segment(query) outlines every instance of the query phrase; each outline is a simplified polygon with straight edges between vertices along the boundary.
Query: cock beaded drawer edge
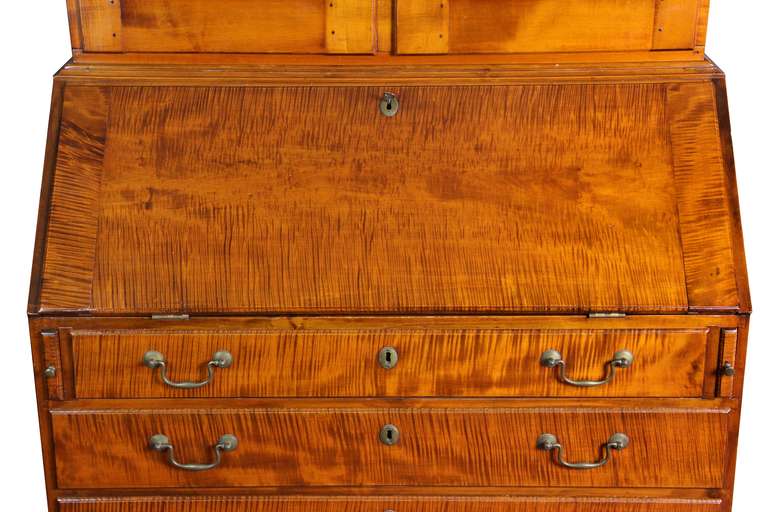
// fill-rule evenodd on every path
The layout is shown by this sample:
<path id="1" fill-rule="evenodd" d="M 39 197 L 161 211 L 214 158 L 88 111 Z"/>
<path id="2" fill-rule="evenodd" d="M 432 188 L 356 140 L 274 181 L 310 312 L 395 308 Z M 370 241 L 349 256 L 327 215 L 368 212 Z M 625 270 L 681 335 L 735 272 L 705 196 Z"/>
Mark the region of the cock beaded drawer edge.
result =
<path id="1" fill-rule="evenodd" d="M 730 511 L 750 306 L 723 73 L 704 56 L 708 0 L 264 0 L 67 0 L 74 57 L 55 77 L 29 312 L 49 509 L 62 512 L 721 512 Z"/>

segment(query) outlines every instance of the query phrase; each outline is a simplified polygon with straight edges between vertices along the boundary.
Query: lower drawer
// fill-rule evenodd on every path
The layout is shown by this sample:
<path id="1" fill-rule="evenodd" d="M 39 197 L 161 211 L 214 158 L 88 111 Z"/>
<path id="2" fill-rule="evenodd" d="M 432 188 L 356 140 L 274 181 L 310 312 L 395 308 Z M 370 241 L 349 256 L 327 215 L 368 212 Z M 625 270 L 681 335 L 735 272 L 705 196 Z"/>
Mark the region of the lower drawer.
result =
<path id="1" fill-rule="evenodd" d="M 547 403 L 534 408 L 526 402 L 454 403 L 450 409 L 430 402 L 415 408 L 393 408 L 389 402 L 377 409 L 341 401 L 330 401 L 304 408 L 291 408 L 290 403 L 281 406 L 231 409 L 191 408 L 175 409 L 55 410 L 52 416 L 58 486 L 63 489 L 161 488 L 184 487 L 361 486 L 506 486 L 722 488 L 729 410 L 694 407 L 684 409 L 656 408 L 584 407 Z M 217 444 L 226 433 L 236 436 L 238 443 L 234 450 L 219 449 L 220 464 L 200 472 L 173 466 L 172 459 L 181 464 L 210 464 L 216 462 Z M 590 469 L 570 469 L 563 463 L 593 463 L 608 457 L 604 465 Z M 563 447 L 558 451 L 550 437 L 547 452 L 539 441 L 543 433 L 553 434 Z M 627 445 L 622 451 L 607 443 L 618 434 L 626 434 Z"/>
<path id="2" fill-rule="evenodd" d="M 432 497 L 412 498 L 364 497 L 356 498 L 322 497 L 301 498 L 287 497 L 271 498 L 227 497 L 199 497 L 181 498 L 165 497 L 138 498 L 71 499 L 60 500 L 60 512 L 340 512 L 380 512 L 384 511 L 401 512 L 718 512 L 722 501 L 714 499 L 688 499 L 540 498 L 525 497 L 513 498 L 448 498 Z"/>

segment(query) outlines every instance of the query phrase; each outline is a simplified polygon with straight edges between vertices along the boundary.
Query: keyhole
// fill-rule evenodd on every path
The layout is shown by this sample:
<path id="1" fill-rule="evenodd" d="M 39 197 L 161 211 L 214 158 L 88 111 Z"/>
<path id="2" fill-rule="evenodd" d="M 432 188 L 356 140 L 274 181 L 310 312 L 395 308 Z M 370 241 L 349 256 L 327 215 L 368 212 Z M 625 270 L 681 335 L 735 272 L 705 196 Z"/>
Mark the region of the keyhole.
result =
<path id="1" fill-rule="evenodd" d="M 400 103 L 397 97 L 392 93 L 387 92 L 382 96 L 380 103 L 380 110 L 383 115 L 387 117 L 392 117 L 398 114 L 399 107 Z"/>
<path id="2" fill-rule="evenodd" d="M 399 430 L 396 426 L 392 425 L 385 425 L 382 429 L 379 436 L 382 443 L 388 446 L 393 446 L 399 442 L 400 434 Z"/>
<path id="3" fill-rule="evenodd" d="M 379 365 L 384 369 L 389 370 L 395 367 L 398 363 L 399 357 L 397 352 L 394 347 L 385 347 L 380 350 L 378 357 Z"/>

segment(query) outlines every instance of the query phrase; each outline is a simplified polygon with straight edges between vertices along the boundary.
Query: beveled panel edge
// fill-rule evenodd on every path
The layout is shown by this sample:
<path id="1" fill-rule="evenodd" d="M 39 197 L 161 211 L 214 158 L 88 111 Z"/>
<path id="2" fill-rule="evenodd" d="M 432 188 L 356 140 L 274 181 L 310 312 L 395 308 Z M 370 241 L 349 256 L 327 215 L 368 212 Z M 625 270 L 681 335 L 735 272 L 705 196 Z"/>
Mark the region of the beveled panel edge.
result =
<path id="1" fill-rule="evenodd" d="M 64 82 L 54 81 L 52 93 L 49 122 L 39 203 L 36 232 L 27 309 L 30 315 L 40 311 L 40 298 L 42 286 L 42 271 L 46 248 L 48 224 L 50 215 L 50 200 L 52 193 L 54 173 L 57 157 L 64 97 Z"/>
<path id="2" fill-rule="evenodd" d="M 98 219 L 96 215 L 106 142 L 106 134 L 108 122 L 110 88 L 96 86 L 68 88 L 64 86 L 55 156 L 49 159 L 52 174 L 45 223 L 37 227 L 44 230 L 44 246 L 39 267 L 31 278 L 40 282 L 35 304 L 38 312 L 60 307 L 71 311 L 82 311 L 90 309 Z"/>
<path id="3" fill-rule="evenodd" d="M 725 173 L 732 224 L 731 233 L 736 283 L 741 312 L 748 314 L 752 312 L 752 304 L 748 278 L 746 256 L 741 218 L 739 197 L 729 109 L 725 74 L 713 78 L 715 99 L 717 108 L 722 151 L 722 158 L 725 168 Z"/>
<path id="4" fill-rule="evenodd" d="M 723 148 L 719 130 L 719 108 L 716 103 L 713 82 L 705 83 L 670 83 L 667 88 L 668 127 L 678 204 L 679 230 L 683 253 L 689 308 L 691 312 L 722 311 L 745 312 L 737 290 L 735 257 L 732 236 L 732 206 L 728 199 L 734 184 L 726 178 L 725 166 L 722 157 Z"/>

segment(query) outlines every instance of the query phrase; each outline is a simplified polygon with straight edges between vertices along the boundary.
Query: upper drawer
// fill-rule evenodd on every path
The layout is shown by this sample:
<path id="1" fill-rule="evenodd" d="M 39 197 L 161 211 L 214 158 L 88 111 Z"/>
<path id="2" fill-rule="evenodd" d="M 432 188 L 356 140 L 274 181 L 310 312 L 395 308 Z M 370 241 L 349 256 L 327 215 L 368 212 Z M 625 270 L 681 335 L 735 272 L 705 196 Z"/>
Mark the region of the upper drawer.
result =
<path id="1" fill-rule="evenodd" d="M 700 0 L 399 0 L 396 9 L 396 44 L 399 54 L 480 53 L 580 52 L 601 51 L 634 51 L 691 49 L 704 44 L 708 1 Z"/>
<path id="2" fill-rule="evenodd" d="M 87 52 L 168 52 L 191 53 L 302 53 L 306 54 L 339 53 L 364 54 L 374 51 L 374 3 L 370 0 L 155 0 L 69 0 L 73 23 L 80 26 L 82 49 Z"/>
<path id="3" fill-rule="evenodd" d="M 447 313 L 592 312 L 663 313 L 747 309 L 739 232 L 732 201 L 736 185 L 727 171 L 719 105 L 712 80 L 683 83 L 625 83 L 367 87 L 347 86 L 218 87 L 66 85 L 51 190 L 44 207 L 43 252 L 33 281 L 32 313 L 74 312 L 101 315 L 296 313 Z M 388 90 L 400 99 L 395 116 L 383 116 L 381 99 Z"/>
<path id="4" fill-rule="evenodd" d="M 347 396 L 524 397 L 703 397 L 706 362 L 709 329 L 609 329 L 587 330 L 438 329 L 350 329 L 324 330 L 134 330 L 72 331 L 70 336 L 74 363 L 75 398 L 254 397 L 343 397 Z"/>

